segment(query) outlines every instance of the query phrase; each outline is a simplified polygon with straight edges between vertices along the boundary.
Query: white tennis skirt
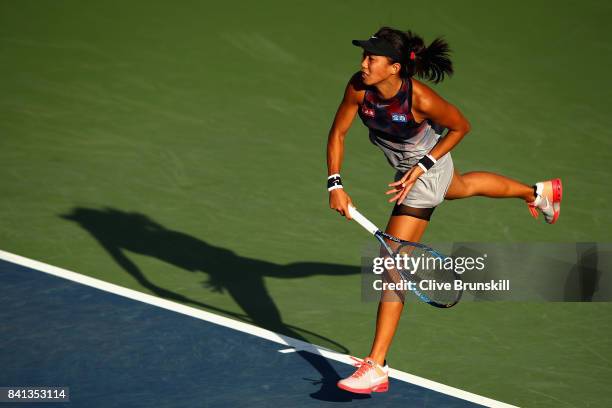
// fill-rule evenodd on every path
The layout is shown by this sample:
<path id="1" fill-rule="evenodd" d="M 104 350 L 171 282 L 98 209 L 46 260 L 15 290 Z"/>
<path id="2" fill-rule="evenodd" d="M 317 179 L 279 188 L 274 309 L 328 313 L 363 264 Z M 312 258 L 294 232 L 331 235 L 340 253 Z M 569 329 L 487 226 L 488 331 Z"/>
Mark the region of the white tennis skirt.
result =
<path id="1" fill-rule="evenodd" d="M 419 177 L 402 203 L 404 205 L 416 208 L 433 208 L 439 205 L 443 201 L 452 180 L 454 172 L 454 167 L 450 151 L 437 161 L 434 166 L 425 173 Z M 397 171 L 395 178 L 397 182 L 405 173 L 405 171 Z"/>

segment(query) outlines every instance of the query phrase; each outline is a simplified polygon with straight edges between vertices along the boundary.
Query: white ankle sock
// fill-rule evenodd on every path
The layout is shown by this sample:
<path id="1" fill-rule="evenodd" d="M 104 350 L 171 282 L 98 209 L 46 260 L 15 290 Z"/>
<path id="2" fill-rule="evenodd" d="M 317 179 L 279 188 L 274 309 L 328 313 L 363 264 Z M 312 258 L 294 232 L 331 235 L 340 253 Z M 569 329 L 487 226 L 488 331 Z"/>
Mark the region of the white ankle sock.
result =
<path id="1" fill-rule="evenodd" d="M 534 201 L 528 204 L 534 206 L 538 206 L 542 201 L 542 197 L 541 195 L 543 191 L 543 183 L 538 182 L 535 186 L 536 187 L 535 191 L 536 197 Z"/>

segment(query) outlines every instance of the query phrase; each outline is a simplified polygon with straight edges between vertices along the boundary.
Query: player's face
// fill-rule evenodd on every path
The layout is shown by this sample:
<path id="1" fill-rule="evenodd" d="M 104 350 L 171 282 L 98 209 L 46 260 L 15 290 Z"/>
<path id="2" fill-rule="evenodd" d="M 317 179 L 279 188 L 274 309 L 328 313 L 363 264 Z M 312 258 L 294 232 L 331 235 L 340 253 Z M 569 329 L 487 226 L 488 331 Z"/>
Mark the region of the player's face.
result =
<path id="1" fill-rule="evenodd" d="M 394 67 L 395 64 L 391 64 L 391 61 L 387 57 L 383 56 L 372 55 L 366 52 L 364 52 L 362 56 L 361 69 L 363 83 L 367 85 L 373 85 L 385 80 L 395 73 L 397 73 L 397 67 Z"/>

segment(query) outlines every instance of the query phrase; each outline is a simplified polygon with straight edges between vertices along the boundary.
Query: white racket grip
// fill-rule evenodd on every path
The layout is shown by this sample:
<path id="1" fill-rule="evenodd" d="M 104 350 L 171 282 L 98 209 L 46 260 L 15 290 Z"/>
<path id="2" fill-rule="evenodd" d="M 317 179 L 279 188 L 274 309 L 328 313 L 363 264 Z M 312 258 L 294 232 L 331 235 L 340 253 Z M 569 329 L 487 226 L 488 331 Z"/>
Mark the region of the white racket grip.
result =
<path id="1" fill-rule="evenodd" d="M 364 228 L 372 234 L 374 234 L 379 230 L 375 224 L 370 221 L 364 216 L 354 207 L 351 205 L 348 206 L 350 216 L 356 221 Z"/>

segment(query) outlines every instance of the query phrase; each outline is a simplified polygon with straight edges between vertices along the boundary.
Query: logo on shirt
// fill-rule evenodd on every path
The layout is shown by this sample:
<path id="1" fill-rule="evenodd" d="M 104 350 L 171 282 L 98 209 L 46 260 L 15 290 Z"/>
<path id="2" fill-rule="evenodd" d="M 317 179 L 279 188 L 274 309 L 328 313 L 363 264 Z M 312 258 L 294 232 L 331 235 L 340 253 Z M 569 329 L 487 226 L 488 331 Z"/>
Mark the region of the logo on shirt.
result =
<path id="1" fill-rule="evenodd" d="M 373 118 L 375 117 L 375 113 L 374 109 L 370 109 L 363 105 L 362 109 L 362 113 L 366 116 Z"/>
<path id="2" fill-rule="evenodd" d="M 392 120 L 393 122 L 397 122 L 406 123 L 407 121 L 407 115 L 398 113 L 392 113 Z"/>

